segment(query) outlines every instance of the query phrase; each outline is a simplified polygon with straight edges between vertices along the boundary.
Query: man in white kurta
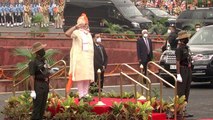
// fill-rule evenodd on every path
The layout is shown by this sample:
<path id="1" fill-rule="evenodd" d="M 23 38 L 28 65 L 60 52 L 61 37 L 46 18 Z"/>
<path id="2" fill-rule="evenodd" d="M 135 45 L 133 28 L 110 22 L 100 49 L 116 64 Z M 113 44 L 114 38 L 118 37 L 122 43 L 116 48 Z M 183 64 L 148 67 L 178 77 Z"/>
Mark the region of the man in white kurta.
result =
<path id="1" fill-rule="evenodd" d="M 85 21 L 85 15 L 81 15 L 78 20 L 77 23 L 77 28 L 75 25 L 75 29 L 71 28 L 65 33 L 66 35 L 71 37 L 72 39 L 72 47 L 70 51 L 70 64 L 69 75 L 72 75 L 72 81 L 75 81 L 77 84 L 79 94 L 79 98 L 86 98 L 84 97 L 88 96 L 88 92 L 90 83 L 94 81 L 94 62 L 93 64 L 94 53 L 93 40 L 91 34 L 88 29 L 88 21 Z M 72 30 L 70 32 L 70 29 L 74 29 Z"/>

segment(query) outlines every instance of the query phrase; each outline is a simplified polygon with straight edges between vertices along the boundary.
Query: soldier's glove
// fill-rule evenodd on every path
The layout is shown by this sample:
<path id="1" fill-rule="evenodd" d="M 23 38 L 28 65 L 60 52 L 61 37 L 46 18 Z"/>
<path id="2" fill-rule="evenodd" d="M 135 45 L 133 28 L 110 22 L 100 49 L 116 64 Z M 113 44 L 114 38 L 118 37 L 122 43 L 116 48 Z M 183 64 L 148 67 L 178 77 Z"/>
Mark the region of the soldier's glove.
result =
<path id="1" fill-rule="evenodd" d="M 58 70 L 59 72 L 59 68 L 55 67 L 53 68 L 52 68 L 49 70 L 50 74 L 53 74 L 57 72 Z"/>
<path id="2" fill-rule="evenodd" d="M 36 94 L 34 90 L 32 91 L 31 92 L 30 96 L 34 99 L 36 99 Z"/>
<path id="3" fill-rule="evenodd" d="M 182 82 L 182 78 L 180 74 L 177 74 L 177 80 L 178 82 Z"/>

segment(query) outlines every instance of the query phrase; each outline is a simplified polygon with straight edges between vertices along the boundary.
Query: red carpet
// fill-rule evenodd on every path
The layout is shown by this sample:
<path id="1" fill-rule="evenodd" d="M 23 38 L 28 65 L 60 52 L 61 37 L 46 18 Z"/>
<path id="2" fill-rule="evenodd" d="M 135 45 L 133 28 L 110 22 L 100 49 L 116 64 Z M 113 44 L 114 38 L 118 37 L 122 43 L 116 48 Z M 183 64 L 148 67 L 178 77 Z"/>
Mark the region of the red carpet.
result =
<path id="1" fill-rule="evenodd" d="M 213 120 L 213 118 L 207 118 L 205 119 L 198 119 L 201 120 Z"/>
<path id="2" fill-rule="evenodd" d="M 107 105 L 101 106 L 95 106 L 93 111 L 98 114 L 101 114 L 109 112 L 111 108 L 110 107 L 112 106 L 113 102 L 118 102 L 116 103 L 125 102 L 137 102 L 133 99 L 128 99 L 112 98 L 102 98 L 101 101 L 105 104 Z M 167 120 L 166 118 L 166 114 L 164 113 L 152 113 L 152 120 Z M 90 105 L 94 105 L 98 103 L 98 97 L 94 97 L 94 101 L 90 102 Z M 201 120 L 213 120 L 213 118 L 205 118 L 203 119 L 198 119 Z M 142 103 L 143 103 L 146 101 L 144 100 L 136 100 Z M 75 99 L 76 103 L 80 102 L 78 100 L 78 99 Z M 171 120 L 173 119 L 168 119 Z"/>
<path id="3" fill-rule="evenodd" d="M 135 100 L 133 99 L 128 99 L 112 98 L 102 98 L 101 101 L 106 105 L 102 106 L 95 106 L 93 111 L 98 114 L 101 114 L 109 112 L 111 108 L 110 107 L 112 106 L 113 102 L 118 102 L 116 103 L 125 102 L 135 102 Z M 166 120 L 166 114 L 162 113 L 153 113 L 152 116 L 152 120 Z M 95 96 L 94 101 L 90 102 L 90 105 L 94 105 L 98 103 L 98 97 L 96 97 Z M 143 103 L 146 101 L 141 100 L 139 102 Z M 78 102 L 77 98 L 75 101 L 78 103 Z"/>

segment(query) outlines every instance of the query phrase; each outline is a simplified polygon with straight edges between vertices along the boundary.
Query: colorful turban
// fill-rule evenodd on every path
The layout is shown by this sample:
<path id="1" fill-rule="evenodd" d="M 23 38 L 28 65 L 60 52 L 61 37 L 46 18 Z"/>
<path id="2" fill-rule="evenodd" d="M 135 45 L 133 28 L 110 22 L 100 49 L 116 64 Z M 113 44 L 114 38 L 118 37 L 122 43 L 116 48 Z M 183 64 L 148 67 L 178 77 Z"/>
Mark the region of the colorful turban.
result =
<path id="1" fill-rule="evenodd" d="M 87 24 L 88 25 L 89 24 L 88 19 L 85 13 L 82 13 L 80 17 L 78 18 L 77 23 L 78 24 L 82 24 L 86 25 Z"/>

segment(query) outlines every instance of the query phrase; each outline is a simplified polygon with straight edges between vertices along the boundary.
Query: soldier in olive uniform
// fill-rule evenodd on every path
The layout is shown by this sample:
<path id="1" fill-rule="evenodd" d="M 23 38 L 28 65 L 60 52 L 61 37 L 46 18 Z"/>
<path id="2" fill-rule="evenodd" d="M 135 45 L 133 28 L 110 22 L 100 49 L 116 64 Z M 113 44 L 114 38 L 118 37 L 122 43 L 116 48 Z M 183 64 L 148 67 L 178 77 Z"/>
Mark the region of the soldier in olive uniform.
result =
<path id="1" fill-rule="evenodd" d="M 63 13 L 64 7 L 64 3 L 62 0 L 59 4 L 58 11 L 58 16 L 57 23 L 57 27 L 55 28 L 62 28 L 63 24 Z"/>
<path id="2" fill-rule="evenodd" d="M 43 12 L 42 10 L 43 16 L 43 23 L 44 27 L 48 27 L 49 25 L 49 3 L 47 2 L 45 2 L 43 6 Z"/>
<path id="3" fill-rule="evenodd" d="M 177 74 L 177 82 L 178 80 L 177 87 L 177 93 L 179 97 L 183 96 L 184 95 L 186 96 L 186 100 L 188 103 L 188 101 L 190 90 L 192 75 L 192 68 L 191 57 L 191 53 L 189 47 L 188 48 L 187 44 L 189 40 L 190 34 L 189 34 L 185 31 L 180 31 L 178 34 L 177 40 L 179 40 L 179 45 L 176 50 L 175 52 L 176 56 L 176 60 Z M 191 114 L 187 114 L 187 116 L 185 112 L 185 114 L 186 116 L 191 117 L 193 116 Z"/>
<path id="4" fill-rule="evenodd" d="M 49 88 L 49 66 L 46 61 L 44 55 L 45 55 L 45 51 L 44 48 L 46 45 L 47 44 L 42 44 L 39 42 L 37 42 L 33 44 L 32 49 L 32 53 L 36 55 L 35 60 L 30 61 L 29 65 L 30 81 L 31 89 L 31 93 L 30 95 L 33 99 L 33 105 L 32 120 L 42 120 L 45 110 L 45 108 L 48 96 Z"/>
<path id="5" fill-rule="evenodd" d="M 59 9 L 59 5 L 58 4 L 53 8 L 54 14 L 54 18 L 55 24 L 55 28 L 59 28 L 59 16 L 60 18 Z"/>
<path id="6" fill-rule="evenodd" d="M 31 14 L 31 8 L 29 3 L 27 1 L 24 7 L 24 26 L 25 28 L 28 27 L 30 28 L 31 26 L 31 18 L 30 20 Z"/>

